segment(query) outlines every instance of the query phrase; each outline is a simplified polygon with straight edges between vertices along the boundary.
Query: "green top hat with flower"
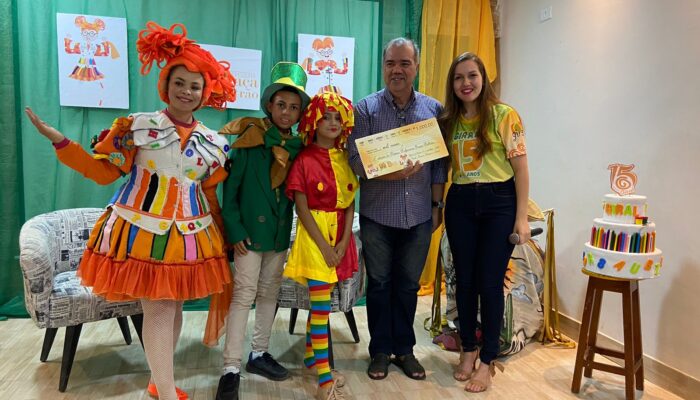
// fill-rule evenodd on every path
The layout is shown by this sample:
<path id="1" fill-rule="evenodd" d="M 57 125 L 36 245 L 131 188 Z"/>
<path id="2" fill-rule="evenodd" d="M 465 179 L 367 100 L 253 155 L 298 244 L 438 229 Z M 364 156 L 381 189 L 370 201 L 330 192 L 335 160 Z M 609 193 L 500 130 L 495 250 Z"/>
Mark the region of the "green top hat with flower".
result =
<path id="1" fill-rule="evenodd" d="M 270 101 L 273 95 L 278 91 L 286 87 L 294 89 L 299 95 L 301 99 L 301 112 L 305 109 L 311 100 L 305 91 L 305 87 L 307 82 L 307 76 L 304 70 L 299 64 L 292 62 L 279 62 L 272 68 L 271 75 L 271 79 L 272 83 L 266 87 L 261 98 L 261 107 L 267 116 L 271 117 L 270 113 L 267 109 L 267 105 Z"/>

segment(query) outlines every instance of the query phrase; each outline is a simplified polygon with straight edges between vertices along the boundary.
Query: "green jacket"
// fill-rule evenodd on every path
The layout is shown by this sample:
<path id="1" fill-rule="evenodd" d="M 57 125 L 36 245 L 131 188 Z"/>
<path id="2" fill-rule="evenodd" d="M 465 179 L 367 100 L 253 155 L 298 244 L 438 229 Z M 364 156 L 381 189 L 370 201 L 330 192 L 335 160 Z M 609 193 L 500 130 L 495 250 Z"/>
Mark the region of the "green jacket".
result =
<path id="1" fill-rule="evenodd" d="M 246 148 L 234 148 L 230 152 L 230 168 L 229 175 L 224 183 L 222 210 L 227 240 L 231 245 L 250 237 L 251 245 L 247 245 L 247 249 L 259 252 L 272 251 L 283 251 L 289 248 L 293 214 L 293 203 L 284 195 L 285 183 L 273 190 L 271 183 L 270 172 L 274 159 L 271 146 L 280 143 L 280 134 L 276 127 L 272 126 L 264 134 L 265 144 Z M 284 148 L 289 152 L 289 164 L 294 159 L 301 148 L 301 139 L 297 137 L 286 140 Z"/>

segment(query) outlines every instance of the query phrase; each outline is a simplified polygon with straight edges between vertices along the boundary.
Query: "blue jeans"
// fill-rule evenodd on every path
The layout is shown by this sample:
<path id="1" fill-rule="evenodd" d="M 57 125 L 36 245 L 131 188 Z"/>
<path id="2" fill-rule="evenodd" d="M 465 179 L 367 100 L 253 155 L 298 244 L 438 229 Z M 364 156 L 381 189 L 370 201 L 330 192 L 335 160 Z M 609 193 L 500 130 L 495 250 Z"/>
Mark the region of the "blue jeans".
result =
<path id="1" fill-rule="evenodd" d="M 360 231 L 368 281 L 366 297 L 366 305 L 370 338 L 369 351 L 371 358 L 380 353 L 400 356 L 411 354 L 416 341 L 413 326 L 415 316 L 420 277 L 424 267 L 430 244 L 432 231 L 432 221 L 428 221 L 407 229 L 389 227 L 378 223 L 368 218 L 360 216 Z"/>
<path id="2" fill-rule="evenodd" d="M 514 181 L 494 183 L 454 184 L 450 187 L 446 200 L 445 222 L 456 274 L 456 298 L 463 351 L 474 351 L 477 346 L 476 334 L 477 308 L 480 303 L 483 344 L 480 355 L 481 361 L 488 364 L 498 356 L 500 332 L 503 320 L 504 304 L 503 284 L 508 263 L 514 247 L 508 240 L 508 236 L 513 232 L 516 210 L 516 197 Z"/>

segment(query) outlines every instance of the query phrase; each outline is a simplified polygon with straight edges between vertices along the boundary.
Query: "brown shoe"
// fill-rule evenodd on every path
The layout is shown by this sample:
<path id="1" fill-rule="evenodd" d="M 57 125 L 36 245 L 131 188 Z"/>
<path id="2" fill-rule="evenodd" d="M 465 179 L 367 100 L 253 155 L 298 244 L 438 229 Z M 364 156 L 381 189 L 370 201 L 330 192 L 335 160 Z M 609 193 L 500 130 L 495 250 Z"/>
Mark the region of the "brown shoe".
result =
<path id="1" fill-rule="evenodd" d="M 396 365 L 403 370 L 404 374 L 408 377 L 415 380 L 426 380 L 426 375 L 425 370 L 413 354 L 409 354 L 401 356 L 397 356 L 391 361 Z"/>
<path id="2" fill-rule="evenodd" d="M 338 387 L 342 387 L 346 384 L 346 379 L 344 375 L 337 370 L 331 370 L 332 379 L 336 382 Z M 310 368 L 304 367 L 302 371 L 302 375 L 311 376 L 317 377 L 317 372 L 315 367 Z"/>
<path id="3" fill-rule="evenodd" d="M 336 370 L 331 370 L 332 377 L 338 388 L 344 387 L 346 383 L 346 379 L 344 375 L 338 371 Z"/>
<path id="4" fill-rule="evenodd" d="M 334 381 L 332 385 L 329 385 L 325 387 L 318 387 L 315 397 L 315 400 L 345 400 L 346 398 L 340 387 L 338 387 L 337 381 Z"/>
<path id="5" fill-rule="evenodd" d="M 367 370 L 367 373 L 370 378 L 374 380 L 381 380 L 386 378 L 388 374 L 388 368 L 391 363 L 391 359 L 388 354 L 378 353 L 371 360 Z"/>

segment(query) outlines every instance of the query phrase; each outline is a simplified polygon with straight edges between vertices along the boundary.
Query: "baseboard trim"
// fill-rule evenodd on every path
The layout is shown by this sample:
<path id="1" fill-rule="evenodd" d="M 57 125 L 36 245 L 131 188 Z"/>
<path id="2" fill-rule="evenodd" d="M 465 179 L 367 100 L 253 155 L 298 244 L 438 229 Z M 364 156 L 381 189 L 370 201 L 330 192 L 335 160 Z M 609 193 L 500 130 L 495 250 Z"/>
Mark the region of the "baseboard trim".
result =
<path id="1" fill-rule="evenodd" d="M 643 357 L 645 379 L 666 390 L 686 399 L 695 398 L 700 392 L 700 380 L 694 378 L 676 369 L 650 357 L 644 354 Z M 560 313 L 560 328 L 563 334 L 576 341 L 578 340 L 580 327 L 581 323 L 566 315 Z M 602 346 L 621 351 L 623 350 L 623 344 L 599 332 L 597 336 L 597 343 Z M 612 362 L 622 365 L 623 361 L 616 358 L 609 358 Z"/>

